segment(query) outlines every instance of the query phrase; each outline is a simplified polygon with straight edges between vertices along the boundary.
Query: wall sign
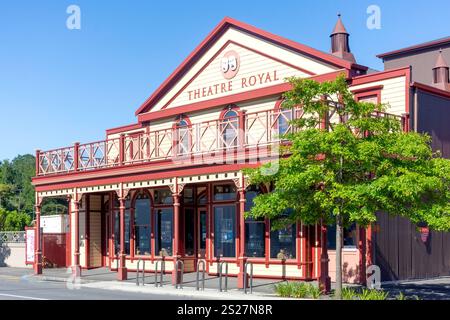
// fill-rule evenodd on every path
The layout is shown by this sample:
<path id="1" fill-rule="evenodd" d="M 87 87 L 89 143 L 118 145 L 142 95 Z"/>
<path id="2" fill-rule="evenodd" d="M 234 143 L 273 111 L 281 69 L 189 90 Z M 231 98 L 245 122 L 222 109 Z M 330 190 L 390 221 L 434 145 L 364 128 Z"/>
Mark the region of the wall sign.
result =
<path id="1" fill-rule="evenodd" d="M 226 52 L 221 61 L 221 70 L 223 75 L 225 79 L 229 80 L 235 77 L 237 74 L 239 70 L 240 64 L 240 57 L 239 55 L 236 51 L 233 50 Z"/>
<path id="2" fill-rule="evenodd" d="M 26 253 L 25 262 L 27 264 L 33 264 L 35 261 L 35 228 L 32 228 L 26 227 L 25 231 L 26 233 L 26 250 L 25 255 Z"/>
<path id="3" fill-rule="evenodd" d="M 427 227 L 420 227 L 419 230 L 421 235 L 421 239 L 423 243 L 426 243 L 428 239 L 429 235 L 429 228 Z"/>

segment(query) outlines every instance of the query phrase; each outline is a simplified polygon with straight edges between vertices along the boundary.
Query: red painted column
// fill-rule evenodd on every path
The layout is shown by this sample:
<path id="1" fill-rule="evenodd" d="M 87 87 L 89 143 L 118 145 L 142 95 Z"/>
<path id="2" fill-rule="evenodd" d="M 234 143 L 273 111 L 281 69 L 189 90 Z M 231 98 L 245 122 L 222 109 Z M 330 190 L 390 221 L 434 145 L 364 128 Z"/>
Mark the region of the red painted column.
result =
<path id="1" fill-rule="evenodd" d="M 119 165 L 123 165 L 126 158 L 125 157 L 125 135 L 123 134 L 121 134 L 119 140 Z"/>
<path id="2" fill-rule="evenodd" d="M 239 234 L 239 258 L 238 256 L 239 263 L 238 286 L 241 290 L 244 286 L 244 280 L 245 264 L 247 259 L 245 255 L 245 215 L 244 217 L 245 209 L 245 189 L 241 188 L 239 191 L 239 225 L 240 229 Z"/>
<path id="3" fill-rule="evenodd" d="M 42 152 L 38 149 L 37 151 L 36 149 L 35 161 L 36 159 L 35 164 L 36 176 L 38 176 L 40 172 L 40 152 Z"/>
<path id="4" fill-rule="evenodd" d="M 118 280 L 127 280 L 127 270 L 125 265 L 126 261 L 125 244 L 125 199 L 121 197 L 119 200 L 120 222 L 120 261 L 118 273 Z"/>
<path id="5" fill-rule="evenodd" d="M 319 287 L 321 291 L 325 294 L 329 293 L 331 289 L 331 279 L 329 276 L 329 261 L 327 245 L 327 227 L 321 223 L 320 226 L 320 232 L 321 252 L 320 261 L 321 265 L 320 268 Z"/>
<path id="6" fill-rule="evenodd" d="M 75 142 L 74 145 L 74 170 L 77 171 L 79 167 L 79 148 L 80 144 L 79 142 Z"/>
<path id="7" fill-rule="evenodd" d="M 74 261 L 72 271 L 74 276 L 81 276 L 80 259 L 79 230 L 79 200 L 78 202 L 77 199 L 73 200 L 73 206 L 74 224 L 74 228 L 73 228 L 75 236 L 74 247 Z"/>
<path id="8" fill-rule="evenodd" d="M 176 284 L 177 280 L 177 275 L 178 271 L 176 265 L 177 262 L 180 257 L 180 195 L 174 192 L 173 196 L 173 200 L 174 212 L 173 210 L 174 218 L 174 230 L 173 257 L 173 261 L 174 267 L 172 273 L 172 284 Z"/>
<path id="9" fill-rule="evenodd" d="M 36 216 L 36 224 L 35 245 L 35 257 L 34 270 L 34 274 L 37 275 L 42 274 L 42 253 L 41 242 L 40 221 L 41 206 L 37 205 L 35 206 Z"/>

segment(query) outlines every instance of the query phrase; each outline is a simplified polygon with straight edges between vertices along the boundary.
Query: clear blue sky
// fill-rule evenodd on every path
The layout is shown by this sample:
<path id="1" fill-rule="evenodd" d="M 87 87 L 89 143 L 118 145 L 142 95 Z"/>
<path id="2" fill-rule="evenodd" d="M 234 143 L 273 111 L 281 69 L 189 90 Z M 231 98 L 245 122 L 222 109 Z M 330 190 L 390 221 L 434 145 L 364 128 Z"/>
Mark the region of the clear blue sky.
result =
<path id="1" fill-rule="evenodd" d="M 64 0 L 30 1 L 0 1 L 0 159 L 13 158 L 18 154 L 33 153 L 36 148 L 47 149 L 70 145 L 75 141 L 86 142 L 104 139 L 106 129 L 135 122 L 134 111 L 203 39 L 224 16 L 230 16 L 271 32 L 325 51 L 329 50 L 329 35 L 336 20 L 336 13 L 341 11 L 346 28 L 351 34 L 351 48 L 360 64 L 382 70 L 382 65 L 375 54 L 450 35 L 449 0 L 435 1 L 336 0 L 250 1 L 138 1 Z M 380 6 L 382 14 L 382 30 L 369 30 L 366 26 L 366 8 L 372 4 Z M 66 29 L 67 8 L 71 3 L 81 7 L 81 30 Z"/>

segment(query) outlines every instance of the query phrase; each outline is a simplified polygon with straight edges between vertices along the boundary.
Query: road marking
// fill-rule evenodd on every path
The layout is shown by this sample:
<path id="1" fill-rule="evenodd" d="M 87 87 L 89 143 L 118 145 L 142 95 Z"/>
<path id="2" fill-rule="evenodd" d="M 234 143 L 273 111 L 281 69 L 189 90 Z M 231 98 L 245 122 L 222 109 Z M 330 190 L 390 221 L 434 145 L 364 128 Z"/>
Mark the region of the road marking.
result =
<path id="1" fill-rule="evenodd" d="M 47 300 L 49 299 L 41 298 L 26 296 L 16 295 L 8 294 L 4 294 L 0 293 L 0 296 L 4 296 L 8 297 L 19 298 L 33 300 Z"/>

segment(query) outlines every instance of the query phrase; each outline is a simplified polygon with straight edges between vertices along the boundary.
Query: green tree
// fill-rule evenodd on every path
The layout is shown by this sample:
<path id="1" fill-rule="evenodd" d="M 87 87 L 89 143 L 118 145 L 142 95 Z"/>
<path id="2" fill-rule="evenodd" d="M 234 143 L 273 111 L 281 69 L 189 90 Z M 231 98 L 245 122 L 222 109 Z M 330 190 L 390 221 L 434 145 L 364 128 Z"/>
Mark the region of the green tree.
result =
<path id="1" fill-rule="evenodd" d="M 0 184 L 0 208 L 4 207 L 4 205 L 9 199 L 11 195 L 11 187 L 9 184 L 1 183 Z"/>
<path id="2" fill-rule="evenodd" d="M 293 89 L 284 95 L 283 108 L 294 108 L 300 106 L 303 111 L 302 118 L 291 121 L 295 131 L 282 137 L 290 143 L 281 146 L 278 164 L 268 163 L 259 168 L 246 170 L 252 184 L 266 183 L 272 185 L 272 192 L 260 195 L 254 199 L 254 205 L 247 216 L 276 218 L 289 211 L 289 217 L 283 220 L 285 224 L 300 221 L 309 224 L 319 223 L 336 224 L 336 283 L 335 298 L 342 299 L 342 235 L 344 226 L 355 223 L 365 226 L 376 221 L 376 213 L 381 212 L 408 217 L 415 223 L 426 223 L 432 229 L 445 231 L 450 230 L 450 161 L 442 158 L 430 149 L 430 137 L 418 133 L 402 131 L 399 119 L 388 116 L 376 116 L 386 111 L 386 106 L 355 101 L 345 79 L 342 75 L 334 81 L 321 83 L 306 79 L 290 78 Z"/>
<path id="3" fill-rule="evenodd" d="M 19 155 L 11 162 L 7 160 L 0 163 L 0 206 L 12 211 L 13 210 L 26 212 L 31 215 L 33 211 L 34 201 L 34 188 L 31 182 L 31 178 L 35 175 L 35 157 L 31 155 Z"/>
<path id="4" fill-rule="evenodd" d="M 5 210 L 4 208 L 0 208 L 0 231 L 20 231 L 24 230 L 25 226 L 29 226 L 31 222 L 31 217 L 27 214 L 23 212 L 11 211 Z"/>

